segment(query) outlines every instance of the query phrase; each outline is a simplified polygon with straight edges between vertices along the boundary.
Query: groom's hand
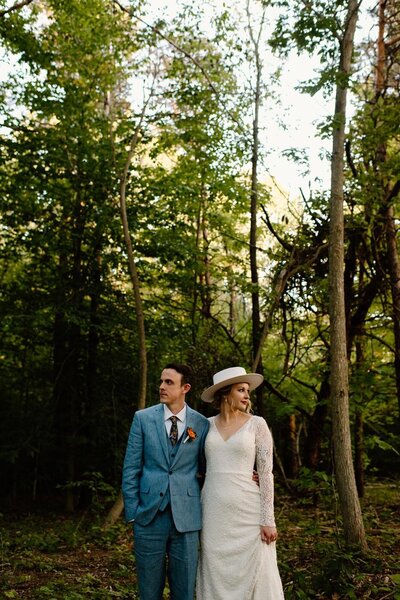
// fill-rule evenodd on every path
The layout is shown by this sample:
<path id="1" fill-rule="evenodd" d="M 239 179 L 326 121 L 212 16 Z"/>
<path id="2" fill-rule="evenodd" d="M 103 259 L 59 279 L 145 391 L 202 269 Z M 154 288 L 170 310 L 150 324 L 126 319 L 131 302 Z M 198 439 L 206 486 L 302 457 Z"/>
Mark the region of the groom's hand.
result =
<path id="1" fill-rule="evenodd" d="M 252 480 L 256 482 L 259 487 L 259 476 L 257 471 L 255 470 L 253 470 Z"/>

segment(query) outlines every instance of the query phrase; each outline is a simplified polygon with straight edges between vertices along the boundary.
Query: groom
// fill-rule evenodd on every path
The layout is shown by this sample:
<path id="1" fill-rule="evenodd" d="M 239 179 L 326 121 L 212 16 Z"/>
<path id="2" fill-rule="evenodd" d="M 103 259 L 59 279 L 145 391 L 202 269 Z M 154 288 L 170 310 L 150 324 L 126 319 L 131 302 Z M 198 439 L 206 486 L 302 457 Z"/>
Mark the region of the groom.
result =
<path id="1" fill-rule="evenodd" d="M 124 463 L 122 488 L 124 499 L 126 521 L 133 523 L 134 545 L 140 600 L 162 600 L 167 572 L 172 600 L 193 600 L 194 596 L 198 550 L 198 535 L 202 525 L 201 514 L 199 478 L 205 475 L 204 444 L 209 425 L 206 418 L 189 407 L 185 402 L 186 396 L 191 388 L 192 369 L 184 364 L 170 363 L 162 371 L 159 388 L 160 404 L 136 412 L 131 426 Z"/>

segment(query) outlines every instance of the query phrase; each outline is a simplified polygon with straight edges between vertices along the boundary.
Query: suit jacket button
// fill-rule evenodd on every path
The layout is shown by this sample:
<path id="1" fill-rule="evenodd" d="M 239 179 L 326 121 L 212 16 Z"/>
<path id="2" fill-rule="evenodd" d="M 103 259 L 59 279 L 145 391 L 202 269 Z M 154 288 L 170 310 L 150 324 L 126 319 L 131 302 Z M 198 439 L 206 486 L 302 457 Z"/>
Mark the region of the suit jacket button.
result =
<path id="1" fill-rule="evenodd" d="M 161 491 L 160 494 L 161 497 L 164 495 Z"/>
<path id="2" fill-rule="evenodd" d="M 173 472 L 171 469 L 169 472 L 170 476 Z"/>

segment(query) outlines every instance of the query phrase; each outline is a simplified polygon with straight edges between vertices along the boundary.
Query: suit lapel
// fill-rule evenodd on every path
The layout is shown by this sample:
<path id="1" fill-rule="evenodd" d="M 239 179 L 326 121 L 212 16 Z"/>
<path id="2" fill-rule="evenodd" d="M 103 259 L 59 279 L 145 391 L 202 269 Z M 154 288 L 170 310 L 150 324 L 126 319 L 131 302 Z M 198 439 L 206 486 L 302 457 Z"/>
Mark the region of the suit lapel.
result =
<path id="1" fill-rule="evenodd" d="M 169 462 L 169 452 L 166 432 L 164 418 L 164 406 L 160 404 L 158 408 L 160 409 L 157 411 L 156 420 L 156 427 L 160 442 L 161 447 L 164 453 L 166 461 Z"/>

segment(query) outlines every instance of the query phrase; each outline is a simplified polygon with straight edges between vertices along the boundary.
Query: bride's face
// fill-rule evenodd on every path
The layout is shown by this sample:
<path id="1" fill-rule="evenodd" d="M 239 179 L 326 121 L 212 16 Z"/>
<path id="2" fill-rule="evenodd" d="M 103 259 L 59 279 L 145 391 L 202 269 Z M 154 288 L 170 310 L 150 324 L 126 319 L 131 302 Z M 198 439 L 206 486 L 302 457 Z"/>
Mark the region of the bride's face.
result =
<path id="1" fill-rule="evenodd" d="M 250 404 L 250 399 L 249 384 L 245 383 L 238 383 L 232 385 L 231 389 L 227 398 L 228 402 L 233 410 L 239 410 L 242 412 L 247 412 Z"/>

